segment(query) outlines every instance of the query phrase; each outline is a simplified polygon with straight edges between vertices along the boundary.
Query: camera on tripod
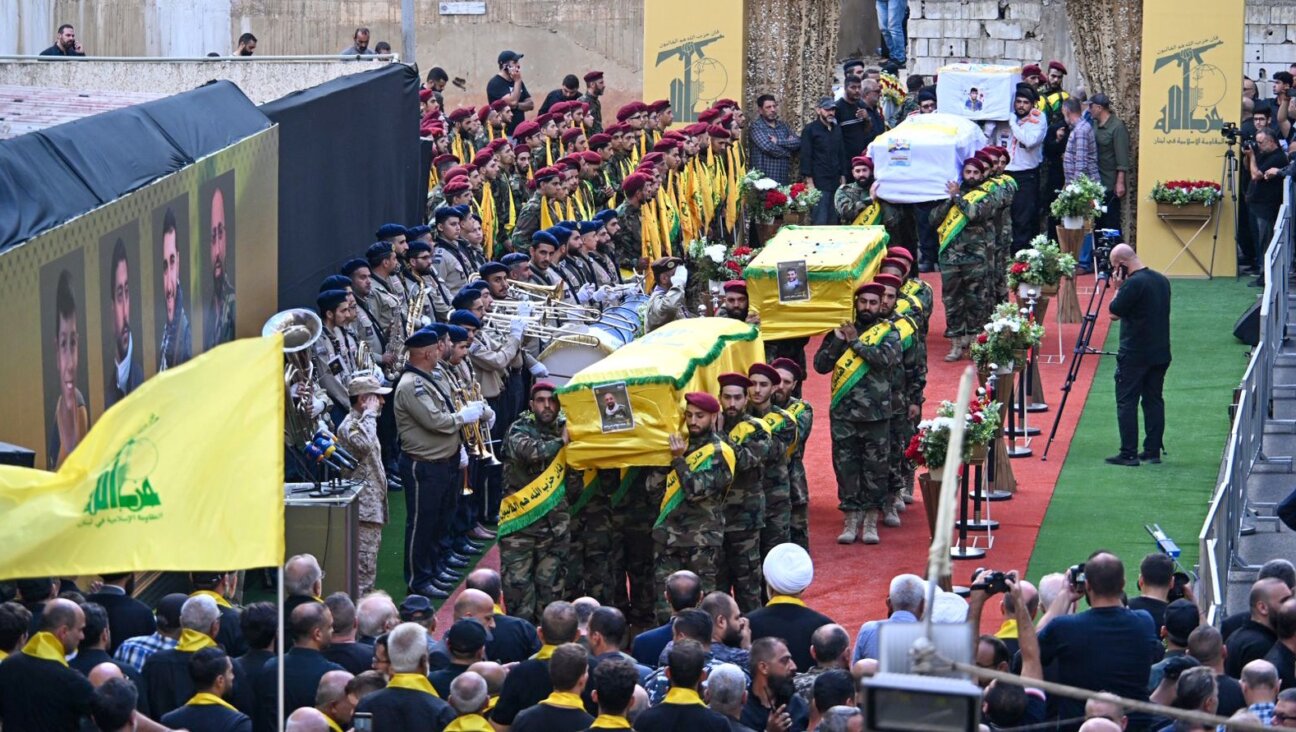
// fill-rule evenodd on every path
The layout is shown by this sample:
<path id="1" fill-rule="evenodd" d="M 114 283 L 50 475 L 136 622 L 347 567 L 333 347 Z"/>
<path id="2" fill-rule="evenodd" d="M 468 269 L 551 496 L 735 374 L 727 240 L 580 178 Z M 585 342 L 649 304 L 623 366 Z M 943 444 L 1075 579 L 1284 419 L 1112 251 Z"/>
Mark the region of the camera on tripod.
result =
<path id="1" fill-rule="evenodd" d="M 1238 144 L 1241 133 L 1239 126 L 1235 123 L 1230 122 L 1223 125 L 1220 131 L 1222 135 L 1226 138 L 1227 144 L 1231 145 Z"/>
<path id="2" fill-rule="evenodd" d="M 1110 256 L 1113 247 L 1120 242 L 1121 232 L 1117 229 L 1098 229 L 1094 231 L 1095 238 L 1093 256 L 1094 267 L 1099 277 L 1108 278 L 1112 275 Z"/>

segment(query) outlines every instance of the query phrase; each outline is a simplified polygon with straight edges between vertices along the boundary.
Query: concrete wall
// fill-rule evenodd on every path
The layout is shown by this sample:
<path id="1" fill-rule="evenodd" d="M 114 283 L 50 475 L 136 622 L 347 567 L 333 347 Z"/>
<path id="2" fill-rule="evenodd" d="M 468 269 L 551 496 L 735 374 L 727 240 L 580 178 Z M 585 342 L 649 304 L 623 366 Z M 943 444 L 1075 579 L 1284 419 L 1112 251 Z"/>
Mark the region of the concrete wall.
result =
<path id="1" fill-rule="evenodd" d="M 1271 79 L 1274 72 L 1287 70 L 1289 65 L 1296 62 L 1296 0 L 1276 0 L 1266 3 L 1248 1 L 1246 7 L 1246 22 L 1244 56 L 1245 73 L 1257 81 L 1263 95 L 1271 95 L 1270 86 L 1266 81 Z"/>
<path id="2" fill-rule="evenodd" d="M 121 60 L 105 61 L 88 59 L 72 61 L 20 61 L 0 63 L 0 84 L 30 87 L 173 94 L 192 89 L 216 79 L 234 82 L 256 105 L 268 102 L 292 92 L 311 87 L 342 76 L 381 68 L 387 61 L 279 61 L 267 60 L 250 62 L 228 59 L 170 61 L 166 62 Z"/>

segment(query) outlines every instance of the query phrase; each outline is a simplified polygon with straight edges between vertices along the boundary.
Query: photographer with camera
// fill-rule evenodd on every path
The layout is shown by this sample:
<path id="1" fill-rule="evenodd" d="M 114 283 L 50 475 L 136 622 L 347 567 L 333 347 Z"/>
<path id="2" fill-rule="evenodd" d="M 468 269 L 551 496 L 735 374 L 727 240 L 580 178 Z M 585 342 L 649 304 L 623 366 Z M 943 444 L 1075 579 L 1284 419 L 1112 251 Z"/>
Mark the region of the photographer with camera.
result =
<path id="1" fill-rule="evenodd" d="M 1141 460 L 1160 464 L 1165 424 L 1165 413 L 1162 392 L 1166 372 L 1171 361 L 1170 338 L 1171 290 L 1169 280 L 1162 274 L 1146 267 L 1129 244 L 1117 244 L 1110 253 L 1111 281 L 1118 291 L 1108 307 L 1112 318 L 1120 322 L 1120 335 L 1115 376 L 1118 426 L 1121 444 L 1119 454 L 1105 459 L 1110 465 L 1139 466 Z M 1143 453 L 1138 453 L 1138 404 L 1142 402 L 1145 436 Z"/>
<path id="2" fill-rule="evenodd" d="M 1246 193 L 1246 197 L 1255 244 L 1257 266 L 1261 275 L 1250 283 L 1254 286 L 1263 286 L 1263 260 L 1272 236 L 1281 202 L 1286 177 L 1283 173 L 1289 162 L 1287 155 L 1281 148 L 1276 131 L 1269 127 L 1257 128 L 1254 147 L 1243 147 L 1243 156 L 1251 181 Z"/>
<path id="3" fill-rule="evenodd" d="M 1151 553 L 1144 557 L 1141 563 L 1137 582 L 1140 592 L 1139 596 L 1131 598 L 1128 604 L 1131 609 L 1148 611 L 1158 628 L 1164 625 L 1166 608 L 1169 603 L 1177 599 L 1184 598 L 1195 602 L 1187 575 L 1175 572 L 1175 562 L 1170 556 L 1158 551 Z"/>
<path id="4" fill-rule="evenodd" d="M 1056 660 L 1060 683 L 1095 691 L 1107 691 L 1126 698 L 1146 701 L 1149 669 L 1159 655 L 1161 646 L 1151 617 L 1144 611 L 1129 610 L 1123 603 L 1125 572 L 1123 564 L 1116 555 L 1100 550 L 1067 571 L 1068 588 L 1056 597 L 1038 627 L 1041 661 L 1045 667 Z M 1083 701 L 1052 696 L 1051 705 L 1061 719 L 1084 717 Z M 1090 609 L 1076 614 L 1070 612 L 1081 598 L 1087 598 Z"/>

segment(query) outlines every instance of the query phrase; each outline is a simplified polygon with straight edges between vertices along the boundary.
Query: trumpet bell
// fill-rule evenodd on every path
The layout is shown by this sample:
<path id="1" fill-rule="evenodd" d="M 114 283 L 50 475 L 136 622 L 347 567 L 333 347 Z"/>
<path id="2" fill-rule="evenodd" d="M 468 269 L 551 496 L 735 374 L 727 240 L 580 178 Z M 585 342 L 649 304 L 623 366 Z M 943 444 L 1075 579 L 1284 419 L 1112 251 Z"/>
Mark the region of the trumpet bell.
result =
<path id="1" fill-rule="evenodd" d="M 278 333 L 283 334 L 283 349 L 285 353 L 295 353 L 309 348 L 321 337 L 323 329 L 322 321 L 314 311 L 302 308 L 296 308 L 278 312 L 271 316 L 263 326 L 261 336 L 266 337 Z"/>

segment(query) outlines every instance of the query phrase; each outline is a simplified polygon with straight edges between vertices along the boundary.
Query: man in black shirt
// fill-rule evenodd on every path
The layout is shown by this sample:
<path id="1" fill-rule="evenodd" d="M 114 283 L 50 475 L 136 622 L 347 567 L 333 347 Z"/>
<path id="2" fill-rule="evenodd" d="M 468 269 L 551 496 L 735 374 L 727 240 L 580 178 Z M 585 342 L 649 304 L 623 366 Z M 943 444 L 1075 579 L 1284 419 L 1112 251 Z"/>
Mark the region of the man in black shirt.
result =
<path id="1" fill-rule="evenodd" d="M 76 731 L 79 721 L 90 713 L 93 688 L 85 677 L 68 667 L 65 656 L 76 650 L 82 637 L 85 623 L 84 612 L 74 603 L 65 599 L 53 599 L 46 602 L 38 630 L 18 652 L 6 658 L 0 665 L 0 723 L 8 730 Z"/>
<path id="2" fill-rule="evenodd" d="M 1292 590 L 1281 580 L 1275 577 L 1266 577 L 1254 583 L 1249 594 L 1249 614 L 1240 626 L 1226 637 L 1227 657 L 1225 663 L 1225 671 L 1236 678 L 1240 676 L 1243 667 L 1250 661 L 1263 658 L 1277 639 L 1273 629 L 1273 620 L 1283 602 L 1292 596 Z"/>
<path id="3" fill-rule="evenodd" d="M 850 173 L 850 156 L 845 153 L 842 133 L 837 124 L 834 115 L 834 104 L 831 98 L 823 97 L 816 105 L 816 120 L 806 125 L 801 133 L 800 170 L 802 178 L 822 192 L 822 197 L 812 213 L 811 223 L 815 225 L 830 225 L 838 223 L 833 201 L 836 191 Z"/>
<path id="4" fill-rule="evenodd" d="M 878 108 L 880 96 L 880 86 L 876 80 L 847 77 L 844 84 L 843 98 L 837 101 L 835 107 L 836 120 L 842 132 L 847 161 L 856 156 L 867 154 L 868 145 L 880 134 L 885 131 L 885 122 Z"/>
<path id="5" fill-rule="evenodd" d="M 1160 552 L 1153 552 L 1144 557 L 1140 565 L 1138 584 L 1140 595 L 1130 599 L 1128 605 L 1130 609 L 1147 611 L 1152 617 L 1156 628 L 1160 628 L 1165 625 L 1165 613 L 1174 573 L 1174 559 Z"/>
<path id="6" fill-rule="evenodd" d="M 1219 716 L 1228 717 L 1247 706 L 1241 685 L 1238 680 L 1224 674 L 1224 648 L 1222 638 L 1218 629 L 1210 625 L 1201 625 L 1188 636 L 1188 654 L 1203 666 L 1210 669 L 1216 678 L 1218 701 L 1216 712 Z"/>
<path id="7" fill-rule="evenodd" d="M 372 728 L 378 730 L 401 730 L 405 732 L 439 732 L 456 717 L 455 710 L 437 696 L 427 677 L 428 667 L 427 632 L 423 627 L 414 623 L 402 623 L 389 634 L 390 665 L 391 675 L 388 687 L 362 697 L 356 707 L 356 712 L 373 714 Z"/>
<path id="8" fill-rule="evenodd" d="M 641 732 L 673 732 L 677 730 L 688 730 L 692 732 L 729 732 L 730 727 L 726 717 L 708 708 L 697 692 L 708 653 L 697 641 L 683 640 L 673 647 L 669 654 L 668 667 L 671 686 L 662 703 L 645 710 L 635 719 L 633 728 Z M 759 727 L 764 728 L 764 721 Z"/>
<path id="9" fill-rule="evenodd" d="M 81 44 L 77 42 L 74 28 L 69 24 L 62 24 L 58 29 L 55 44 L 39 53 L 43 56 L 76 56 L 81 57 L 85 56 Z"/>
<path id="10" fill-rule="evenodd" d="M 549 92 L 546 96 L 539 110 L 539 114 L 546 114 L 555 103 L 566 101 L 575 101 L 581 97 L 579 86 L 581 81 L 573 74 L 567 74 L 564 78 L 560 87 Z"/>
<path id="11" fill-rule="evenodd" d="M 1263 258 L 1272 237 L 1286 179 L 1281 171 L 1288 165 L 1288 158 L 1281 148 L 1275 131 L 1267 127 L 1257 130 L 1253 146 L 1244 149 L 1245 173 L 1249 173 L 1251 183 L 1247 190 L 1246 199 L 1255 245 L 1257 267 L 1263 270 Z M 1251 283 L 1255 285 L 1263 284 L 1262 278 L 1258 278 Z"/>
<path id="12" fill-rule="evenodd" d="M 511 726 L 520 712 L 546 698 L 553 690 L 549 672 L 549 660 L 559 645 L 576 642 L 579 631 L 576 610 L 570 602 L 554 601 L 543 610 L 539 632 L 543 645 L 535 656 L 519 664 L 508 673 L 491 717 L 492 721 L 501 726 Z"/>
<path id="13" fill-rule="evenodd" d="M 332 617 L 326 606 L 318 601 L 300 605 L 291 613 L 287 630 L 295 644 L 283 655 L 283 707 L 285 716 L 302 707 L 313 707 L 320 678 L 330 671 L 345 670 L 340 666 L 327 660 L 321 652 L 330 645 L 332 631 Z M 278 682 L 278 658 L 271 658 L 260 670 L 254 682 L 256 699 L 256 726 L 260 729 L 270 729 L 279 712 L 274 704 Z M 262 727 L 269 721 L 271 727 Z"/>
<path id="14" fill-rule="evenodd" d="M 521 66 L 520 62 L 524 55 L 506 49 L 498 55 L 499 72 L 491 78 L 487 86 L 487 95 L 489 103 L 503 98 L 513 111 L 512 121 L 507 124 L 507 134 L 512 135 L 516 126 L 525 119 L 525 113 L 533 109 L 535 104 L 522 79 Z"/>
<path id="15" fill-rule="evenodd" d="M 1121 444 L 1119 454 L 1105 459 L 1111 465 L 1138 466 L 1141 460 L 1159 464 L 1163 445 L 1165 413 L 1162 391 L 1166 372 L 1171 361 L 1170 330 L 1171 290 L 1169 280 L 1163 275 L 1146 267 L 1128 244 L 1119 244 L 1111 251 L 1112 283 L 1119 289 L 1108 308 L 1114 320 L 1120 320 L 1120 337 L 1115 380 L 1118 424 Z M 1145 436 L 1143 453 L 1138 453 L 1138 405 L 1142 402 Z"/>
<path id="16" fill-rule="evenodd" d="M 495 608 L 493 629 L 486 645 L 486 658 L 499 663 L 511 663 L 525 661 L 541 649 L 541 643 L 534 625 L 525 619 L 507 615 L 499 605 L 502 590 L 500 575 L 494 569 L 480 568 L 468 575 L 465 588 L 483 591 L 493 601 Z"/>
<path id="17" fill-rule="evenodd" d="M 373 644 L 359 642 L 356 638 L 358 629 L 355 604 L 345 592 L 336 592 L 326 597 L 325 602 L 332 616 L 332 636 L 330 644 L 323 652 L 324 657 L 329 661 L 337 664 L 355 676 L 372 668 Z"/>
<path id="18" fill-rule="evenodd" d="M 109 652 L 114 654 L 118 646 L 128 638 L 151 635 L 157 628 L 153 612 L 143 603 L 131 597 L 130 588 L 134 573 L 103 574 L 103 585 L 99 591 L 86 596 L 87 601 L 99 604 L 104 608 L 108 615 L 111 632 Z"/>
<path id="19" fill-rule="evenodd" d="M 217 647 L 209 647 L 198 651 L 189 659 L 188 669 L 195 693 L 183 706 L 166 714 L 161 721 L 169 727 L 176 729 L 205 730 L 220 730 L 230 732 L 252 732 L 252 724 L 250 718 L 238 711 L 223 699 L 231 693 L 234 682 L 234 671 L 232 661 L 223 650 Z"/>
<path id="20" fill-rule="evenodd" d="M 588 666 L 586 650 L 580 645 L 575 643 L 567 643 L 556 648 L 549 663 L 549 674 L 553 691 L 537 704 L 519 713 L 511 726 L 515 732 L 578 732 L 587 728 L 595 719 L 585 711 L 581 695 L 588 680 Z"/>
<path id="21" fill-rule="evenodd" d="M 1296 688 L 1296 598 L 1288 598 L 1279 608 L 1274 617 L 1274 628 L 1277 639 L 1264 658 L 1275 666 L 1278 671 L 1282 690 Z"/>
<path id="22" fill-rule="evenodd" d="M 803 699 L 795 693 L 794 677 L 797 667 L 787 646 L 781 639 L 772 637 L 759 639 L 752 644 L 750 660 L 751 683 L 740 721 L 751 729 L 764 729 L 772 714 L 777 717 L 787 714 L 790 718 L 789 732 L 803 732 L 808 729 L 809 707 Z"/>
<path id="23" fill-rule="evenodd" d="M 142 684 L 140 673 L 133 667 L 128 664 L 116 661 L 110 656 L 107 650 L 110 642 L 109 617 L 105 609 L 96 603 L 87 602 L 81 605 L 85 617 L 83 637 L 79 645 L 76 657 L 69 662 L 69 667 L 89 677 L 92 669 L 102 663 L 111 663 L 117 666 L 125 677 L 129 679 L 139 688 Z"/>

